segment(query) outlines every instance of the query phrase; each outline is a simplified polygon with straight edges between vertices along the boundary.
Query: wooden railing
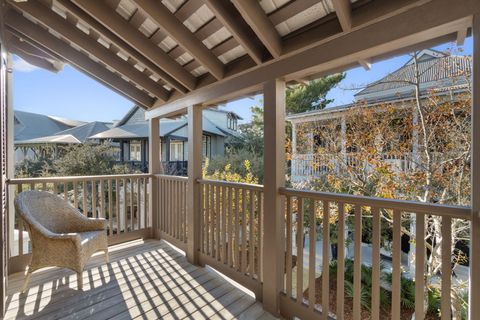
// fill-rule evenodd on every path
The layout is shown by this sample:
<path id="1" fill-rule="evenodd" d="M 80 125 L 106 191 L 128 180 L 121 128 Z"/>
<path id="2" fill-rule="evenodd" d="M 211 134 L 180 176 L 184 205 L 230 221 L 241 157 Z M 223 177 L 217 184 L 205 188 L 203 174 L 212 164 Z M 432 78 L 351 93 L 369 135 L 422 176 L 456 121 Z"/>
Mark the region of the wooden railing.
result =
<path id="1" fill-rule="evenodd" d="M 441 217 L 442 232 L 441 259 L 441 309 L 442 319 L 450 319 L 452 302 L 450 296 L 452 280 L 451 257 L 452 257 L 451 228 L 453 219 L 469 220 L 471 210 L 465 207 L 449 206 L 347 195 L 304 191 L 283 188 L 279 191 L 285 198 L 286 259 L 285 264 L 286 273 L 281 305 L 281 314 L 287 317 L 299 317 L 303 319 L 321 318 L 326 319 L 334 316 L 338 319 L 363 319 L 362 314 L 367 308 L 362 307 L 362 289 L 367 285 L 362 282 L 362 220 L 367 217 L 372 220 L 372 250 L 371 261 L 371 298 L 370 305 L 371 319 L 387 318 L 392 319 L 400 319 L 401 311 L 401 238 L 407 216 L 415 220 L 416 228 L 412 235 L 412 242 L 422 244 L 415 246 L 415 296 L 420 298 L 415 299 L 415 319 L 424 319 L 425 273 L 426 251 L 425 235 L 426 219 L 432 215 Z M 345 280 L 347 238 L 346 240 L 347 218 L 351 222 L 353 237 L 353 264 L 353 291 L 349 297 L 351 314 L 347 316 L 344 311 L 347 302 Z M 381 279 L 382 273 L 380 255 L 381 231 L 388 227 L 392 235 L 391 250 L 392 254 L 391 269 L 391 283 L 386 285 Z M 330 236 L 337 237 L 338 252 L 335 265 L 336 269 L 336 280 L 330 277 L 333 256 L 330 252 Z M 381 310 L 380 303 L 381 290 L 386 288 L 390 294 L 391 304 L 389 310 Z M 317 236 L 320 240 L 321 254 L 317 248 Z M 333 313 L 330 307 L 333 299 L 336 309 Z M 381 216 L 388 216 L 391 220 L 387 222 Z M 337 291 L 332 300 L 331 291 Z M 331 228 L 337 229 L 333 234 Z"/>
<path id="2" fill-rule="evenodd" d="M 200 258 L 201 263 L 210 265 L 261 296 L 262 270 L 262 251 L 263 245 L 262 241 L 263 219 L 263 186 L 210 180 L 200 180 L 201 188 Z"/>
<path id="3" fill-rule="evenodd" d="M 150 236 L 151 219 L 148 208 L 148 198 L 150 175 L 146 174 L 86 176 L 10 179 L 8 183 L 14 191 L 9 194 L 9 201 L 13 201 L 17 193 L 29 190 L 40 190 L 53 193 L 68 201 L 87 217 L 104 218 L 108 220 L 107 232 L 109 241 L 112 244 L 137 238 Z M 14 272 L 22 269 L 28 261 L 28 257 L 31 252 L 31 245 L 29 237 L 24 225 L 16 211 L 9 221 L 10 265 L 10 272 Z"/>
<path id="4" fill-rule="evenodd" d="M 156 183 L 158 183 L 158 191 L 159 193 L 157 198 L 158 204 L 158 218 L 160 237 L 170 242 L 183 250 L 186 250 L 187 237 L 186 216 L 187 177 L 185 177 L 164 175 L 155 175 Z"/>

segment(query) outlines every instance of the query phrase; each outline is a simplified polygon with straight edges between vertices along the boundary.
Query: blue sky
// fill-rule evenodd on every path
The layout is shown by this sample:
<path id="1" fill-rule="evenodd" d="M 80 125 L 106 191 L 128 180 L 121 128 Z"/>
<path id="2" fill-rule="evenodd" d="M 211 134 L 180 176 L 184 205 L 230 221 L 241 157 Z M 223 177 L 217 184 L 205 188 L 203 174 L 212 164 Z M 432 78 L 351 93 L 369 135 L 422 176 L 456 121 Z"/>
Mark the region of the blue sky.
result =
<path id="1" fill-rule="evenodd" d="M 110 121 L 120 119 L 132 107 L 133 103 L 96 81 L 66 65 L 63 71 L 56 74 L 34 67 L 17 57 L 14 57 L 14 109 L 57 116 L 72 119 L 87 121 Z M 406 55 L 373 64 L 371 70 L 367 71 L 360 67 L 346 71 L 346 78 L 328 94 L 328 98 L 335 101 L 329 107 L 353 102 L 355 91 L 351 88 L 357 88 L 379 79 L 400 67 L 410 59 Z M 261 95 L 228 103 L 220 108 L 237 112 L 247 123 L 250 119 L 250 106 L 261 104 Z M 472 38 L 467 38 L 463 50 L 464 54 L 472 54 Z M 452 47 L 451 43 L 434 48 L 442 51 Z"/>

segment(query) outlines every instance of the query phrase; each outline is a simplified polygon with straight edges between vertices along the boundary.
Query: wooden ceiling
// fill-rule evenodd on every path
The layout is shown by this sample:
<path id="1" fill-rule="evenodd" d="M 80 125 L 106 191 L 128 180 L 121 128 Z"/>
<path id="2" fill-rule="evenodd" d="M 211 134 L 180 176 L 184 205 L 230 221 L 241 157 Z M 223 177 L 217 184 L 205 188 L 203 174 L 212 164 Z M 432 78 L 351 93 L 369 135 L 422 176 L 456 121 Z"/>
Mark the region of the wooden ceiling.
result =
<path id="1" fill-rule="evenodd" d="M 52 71 L 59 71 L 67 63 L 88 74 L 147 109 L 168 104 L 189 95 L 198 90 L 268 64 L 310 47 L 319 41 L 334 36 L 348 33 L 354 28 L 435 0 L 214 0 L 28 0 L 1 0 L 7 6 L 3 19 L 9 50 L 30 62 Z M 360 58 L 356 63 L 368 68 L 370 61 Z"/>

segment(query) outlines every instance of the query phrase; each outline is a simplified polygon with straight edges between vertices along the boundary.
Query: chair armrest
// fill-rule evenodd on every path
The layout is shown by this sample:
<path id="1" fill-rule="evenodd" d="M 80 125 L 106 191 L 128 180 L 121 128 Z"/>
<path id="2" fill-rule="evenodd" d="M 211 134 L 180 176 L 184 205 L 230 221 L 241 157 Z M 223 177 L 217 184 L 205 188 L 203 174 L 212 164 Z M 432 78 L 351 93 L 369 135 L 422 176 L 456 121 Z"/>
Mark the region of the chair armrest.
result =
<path id="1" fill-rule="evenodd" d="M 107 220 L 103 218 L 86 218 L 83 220 L 83 224 L 81 228 L 81 232 L 94 231 L 99 231 L 106 230 L 107 226 Z"/>

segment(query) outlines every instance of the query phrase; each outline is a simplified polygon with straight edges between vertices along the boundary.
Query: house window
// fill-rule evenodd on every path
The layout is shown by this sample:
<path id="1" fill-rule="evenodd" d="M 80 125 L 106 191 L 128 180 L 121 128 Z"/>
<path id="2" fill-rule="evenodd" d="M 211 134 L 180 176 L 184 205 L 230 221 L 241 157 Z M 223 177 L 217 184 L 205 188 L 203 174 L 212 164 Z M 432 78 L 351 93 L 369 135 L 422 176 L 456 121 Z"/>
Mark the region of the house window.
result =
<path id="1" fill-rule="evenodd" d="M 202 141 L 203 139 L 203 157 L 206 158 L 211 158 L 211 136 L 205 136 L 204 134 Z"/>
<path id="2" fill-rule="evenodd" d="M 237 118 L 230 114 L 227 117 L 227 128 L 233 130 L 237 130 Z"/>
<path id="3" fill-rule="evenodd" d="M 170 161 L 184 161 L 184 143 L 181 141 L 171 141 L 170 144 Z"/>
<path id="4" fill-rule="evenodd" d="M 141 161 L 141 143 L 137 142 L 131 142 L 130 145 L 130 161 Z"/>

